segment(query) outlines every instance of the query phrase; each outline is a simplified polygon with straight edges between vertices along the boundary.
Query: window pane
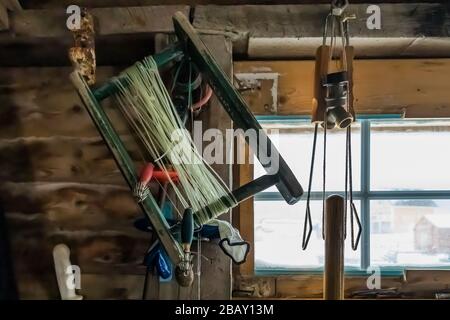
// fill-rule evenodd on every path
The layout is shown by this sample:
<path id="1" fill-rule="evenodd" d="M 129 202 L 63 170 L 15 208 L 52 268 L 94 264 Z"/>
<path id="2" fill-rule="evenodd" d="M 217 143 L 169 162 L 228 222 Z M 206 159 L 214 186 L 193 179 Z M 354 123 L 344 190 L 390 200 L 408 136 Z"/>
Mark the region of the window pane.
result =
<path id="1" fill-rule="evenodd" d="M 314 126 L 310 123 L 304 121 L 289 125 L 287 124 L 261 123 L 266 130 L 270 129 L 267 133 L 277 147 L 279 151 L 305 190 L 307 190 L 309 177 L 314 129 Z M 326 175 L 328 191 L 340 191 L 344 190 L 345 182 L 345 143 L 346 131 L 335 129 L 327 131 L 327 170 Z M 352 131 L 353 187 L 355 191 L 360 191 L 360 126 L 354 123 Z M 322 185 L 323 137 L 323 131 L 320 126 L 318 133 L 314 171 L 313 185 L 312 191 L 322 191 Z M 255 178 L 265 174 L 264 170 L 255 157 Z M 276 187 L 272 187 L 266 191 L 277 191 Z"/>
<path id="2" fill-rule="evenodd" d="M 371 123 L 371 190 L 450 190 L 450 171 L 448 167 L 450 163 L 450 153 L 448 149 L 450 142 L 450 121 L 434 120 L 416 122 L 406 121 L 400 122 Z"/>
<path id="3" fill-rule="evenodd" d="M 322 239 L 322 201 L 311 201 L 311 207 L 313 226 L 313 230 L 308 248 L 304 251 L 301 248 L 306 202 L 302 201 L 295 205 L 291 206 L 281 201 L 255 201 L 255 265 L 256 269 L 284 268 L 314 268 L 323 267 L 324 261 L 324 242 Z M 346 266 L 360 266 L 360 253 L 359 249 L 355 253 L 350 246 L 350 232 L 346 242 L 345 255 L 345 260 Z M 358 201 L 356 205 L 358 209 L 360 205 Z"/>
<path id="4" fill-rule="evenodd" d="M 450 200 L 414 200 L 371 200 L 371 261 L 372 265 L 391 266 L 421 266 L 450 265 Z"/>

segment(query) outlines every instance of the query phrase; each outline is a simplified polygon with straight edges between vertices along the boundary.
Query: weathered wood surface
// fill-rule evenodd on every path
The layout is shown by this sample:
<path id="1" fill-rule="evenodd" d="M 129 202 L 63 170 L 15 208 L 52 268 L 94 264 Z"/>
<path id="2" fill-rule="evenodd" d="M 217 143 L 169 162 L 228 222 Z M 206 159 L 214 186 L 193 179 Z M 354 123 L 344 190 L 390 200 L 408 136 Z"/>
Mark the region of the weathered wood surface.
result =
<path id="1" fill-rule="evenodd" d="M 8 11 L 6 7 L 1 2 L 0 4 L 0 31 L 7 30 L 9 29 L 9 22 Z"/>
<path id="2" fill-rule="evenodd" d="M 83 137 L 98 137 L 97 131 L 68 77 L 72 68 L 0 68 L 0 103 L 2 107 L 0 111 L 0 139 L 23 137 L 43 137 L 60 136 Z M 119 110 L 106 100 L 102 105 L 114 123 L 117 131 L 121 134 L 129 132 L 127 124 L 123 121 L 123 117 Z M 98 84 L 118 73 L 117 69 L 105 67 L 97 69 Z"/>
<path id="3" fill-rule="evenodd" d="M 70 62 L 67 56 L 67 51 L 73 44 L 73 39 L 69 37 L 65 38 L 37 38 L 9 37 L 5 39 L 0 39 L 0 66 L 6 67 L 69 66 Z M 136 34 L 101 36 L 96 36 L 96 57 L 98 66 L 125 65 L 130 65 L 153 52 L 153 34 L 140 33 L 142 34 Z M 122 46 L 125 41 L 127 46 Z"/>
<path id="4" fill-rule="evenodd" d="M 136 300 L 141 298 L 144 275 L 125 274 L 118 276 L 112 276 L 108 274 L 96 274 L 82 273 L 81 278 L 81 290 L 77 290 L 86 300 L 99 299 L 132 299 Z M 45 274 L 26 274 L 22 275 L 20 283 L 19 290 L 26 299 L 60 299 L 56 282 L 55 275 L 50 273 Z"/>
<path id="5" fill-rule="evenodd" d="M 76 4 L 81 6 L 94 7 L 117 7 L 136 6 L 159 5 L 175 5 L 179 4 L 192 5 L 230 5 L 259 4 L 263 5 L 278 4 L 309 4 L 322 3 L 329 4 L 330 0 L 42 0 L 38 1 L 30 0 L 21 0 L 22 6 L 27 9 L 64 8 L 71 4 Z M 373 0 L 369 3 L 388 3 L 405 2 L 405 0 Z M 366 3 L 368 0 L 352 0 L 351 3 Z M 443 2 L 445 1 L 433 0 L 419 1 L 422 2 Z"/>
<path id="6" fill-rule="evenodd" d="M 246 262 L 233 268 L 234 273 L 233 276 L 238 275 L 253 275 L 255 267 L 254 262 L 255 262 L 254 237 L 254 202 L 253 197 L 240 203 L 233 211 L 233 224 L 240 232 L 243 239 L 251 244 L 250 250 L 247 257 Z M 245 163 L 233 167 L 234 175 L 233 179 L 234 183 L 234 188 L 244 185 L 254 179 L 254 164 L 249 163 L 250 147 L 246 143 L 244 149 L 239 151 L 244 154 Z M 239 152 L 238 148 L 244 144 L 245 142 L 243 138 L 239 138 L 238 142 L 235 147 L 235 163 L 242 163 L 238 158 Z"/>
<path id="7" fill-rule="evenodd" d="M 40 138 L 32 137 L 0 140 L 0 179 L 4 181 L 17 182 L 35 181 L 44 182 L 72 182 L 106 184 L 124 184 L 124 180 L 117 166 L 108 149 L 101 138 L 82 138 L 62 136 Z M 140 155 L 137 151 L 135 140 L 130 137 L 121 137 L 128 146 L 132 147 L 131 153 L 136 162 L 139 166 Z"/>
<path id="8" fill-rule="evenodd" d="M 89 10 L 97 22 L 96 33 L 100 35 L 127 34 L 136 33 L 148 33 L 169 32 L 173 31 L 172 17 L 175 12 L 180 11 L 189 16 L 189 6 L 179 5 L 177 6 L 152 6 L 130 7 L 122 8 L 118 7 L 102 8 L 93 8 Z M 41 10 L 24 10 L 19 12 L 15 12 L 10 15 L 10 33 L 19 37 L 40 37 L 44 38 L 55 37 L 71 37 L 70 31 L 66 26 L 66 22 L 68 15 L 65 10 L 57 9 L 43 9 Z"/>
<path id="9" fill-rule="evenodd" d="M 216 243 L 206 243 L 202 245 L 202 254 L 206 256 L 209 260 L 202 260 L 201 299 L 230 299 L 232 290 L 231 285 L 231 261 L 229 257 L 225 255 Z M 232 59 L 232 48 L 231 43 L 222 36 L 204 36 L 202 39 L 211 52 L 219 65 L 230 78 L 232 77 L 233 68 Z M 201 115 L 200 119 L 203 123 L 203 130 L 210 128 L 214 128 L 220 130 L 225 137 L 225 130 L 233 128 L 232 121 L 220 103 L 214 95 L 208 107 Z M 224 164 L 213 164 L 212 167 L 222 179 L 231 189 L 233 185 L 232 176 L 232 168 L 230 159 L 234 156 L 226 153 L 226 144 L 224 143 L 223 150 L 224 158 Z M 229 212 L 220 216 L 220 218 L 231 222 L 231 217 Z M 232 146 L 229 150 L 233 150 Z"/>
<path id="10" fill-rule="evenodd" d="M 213 6 L 196 6 L 195 12 L 194 26 L 206 33 L 223 33 L 230 37 L 234 43 L 235 53 L 246 54 L 251 58 L 313 57 L 317 47 L 322 44 L 322 33 L 324 20 L 329 10 L 329 5 L 315 5 L 231 6 L 227 7 Z M 365 13 L 369 4 L 352 4 L 347 9 L 347 13 L 356 13 L 357 19 L 350 22 L 351 34 L 351 42 L 355 49 L 356 57 L 380 57 L 405 56 L 448 57 L 450 53 L 450 8 L 448 3 L 432 4 L 402 3 L 404 4 L 380 4 L 382 25 L 380 29 L 369 30 L 366 25 L 366 21 L 370 14 Z"/>
<path id="11" fill-rule="evenodd" d="M 450 71 L 450 59 L 387 59 L 385 60 L 354 60 L 354 108 L 357 113 L 370 113 L 403 114 L 410 118 L 435 117 L 450 117 L 450 92 L 448 88 L 448 75 Z M 257 73 L 264 72 L 275 73 L 279 75 L 278 88 L 278 105 L 275 114 L 284 115 L 311 115 L 313 89 L 314 61 L 243 61 L 234 63 L 235 73 Z M 270 90 L 255 90 L 242 93 L 255 114 L 273 114 L 263 106 L 272 99 Z"/>
<path id="12" fill-rule="evenodd" d="M 150 241 L 150 235 L 134 228 L 133 221 L 143 216 L 114 161 L 67 77 L 71 68 L 0 68 L 0 79 L 1 124 L 0 131 L 0 201 L 5 210 L 20 298 L 58 298 L 52 255 L 53 247 L 59 243 L 66 243 L 72 250 L 72 262 L 80 266 L 82 274 L 94 279 L 93 274 L 99 274 L 99 280 L 89 280 L 82 293 L 87 298 L 139 298 L 142 285 L 144 268 L 141 263 Z M 119 111 L 106 102 L 105 107 L 122 136 L 138 165 L 141 159 L 137 145 Z M 100 82 L 116 73 L 115 68 L 99 68 Z M 105 289 L 95 289 L 96 285 L 102 285 Z M 139 278 L 130 276 L 139 273 Z M 111 282 L 105 283 L 108 276 Z"/>
<path id="13" fill-rule="evenodd" d="M 237 297 L 260 298 L 270 299 L 274 298 L 279 299 L 308 299 L 310 298 L 323 299 L 323 278 L 319 275 L 281 275 L 279 276 L 239 276 L 234 283 L 234 295 Z M 423 272 L 421 277 L 412 277 L 409 281 L 405 282 L 401 276 L 395 277 L 381 277 L 381 289 L 396 288 L 404 297 L 417 298 L 434 299 L 434 293 L 440 290 L 446 290 L 450 284 L 449 275 L 449 270 L 435 270 Z M 344 284 L 345 297 L 350 298 L 353 292 L 361 290 L 367 290 L 367 278 L 369 275 L 365 277 L 357 276 L 346 276 Z"/>

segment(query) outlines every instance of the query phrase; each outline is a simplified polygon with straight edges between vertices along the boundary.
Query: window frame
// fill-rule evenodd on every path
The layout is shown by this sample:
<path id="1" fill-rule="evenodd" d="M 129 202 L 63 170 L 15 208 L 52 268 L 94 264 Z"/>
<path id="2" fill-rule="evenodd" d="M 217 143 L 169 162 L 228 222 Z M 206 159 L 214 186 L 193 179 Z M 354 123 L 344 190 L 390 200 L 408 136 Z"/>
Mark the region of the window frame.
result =
<path id="1" fill-rule="evenodd" d="M 361 170 L 360 191 L 354 191 L 353 196 L 354 200 L 360 201 L 360 216 L 363 227 L 360 244 L 361 250 L 361 262 L 360 267 L 345 267 L 345 273 L 352 275 L 367 275 L 367 270 L 370 264 L 370 200 L 403 200 L 420 199 L 443 200 L 450 200 L 450 189 L 446 190 L 439 190 L 395 191 L 391 190 L 373 191 L 370 188 L 370 182 L 371 136 L 371 121 L 398 121 L 402 119 L 401 115 L 395 114 L 381 114 L 379 115 L 358 115 L 358 121 L 361 127 L 361 152 L 360 156 L 361 162 Z M 309 274 L 323 274 L 323 267 L 313 268 L 257 268 L 256 263 L 254 266 L 254 273 L 258 275 Z M 310 123 L 310 117 L 296 116 L 256 116 L 257 120 L 263 124 L 284 122 L 285 123 Z M 381 274 L 387 276 L 397 276 L 403 274 L 405 269 L 410 268 L 425 270 L 428 269 L 450 269 L 450 266 L 423 266 L 423 267 L 403 265 L 404 266 L 380 266 Z M 270 191 L 268 192 L 262 192 L 254 196 L 254 201 L 285 201 L 277 191 Z M 322 191 L 316 191 L 311 193 L 311 200 L 322 200 Z M 338 193 L 339 195 L 342 191 L 326 191 L 325 196 Z M 450 120 L 446 118 L 416 120 L 417 121 Z"/>

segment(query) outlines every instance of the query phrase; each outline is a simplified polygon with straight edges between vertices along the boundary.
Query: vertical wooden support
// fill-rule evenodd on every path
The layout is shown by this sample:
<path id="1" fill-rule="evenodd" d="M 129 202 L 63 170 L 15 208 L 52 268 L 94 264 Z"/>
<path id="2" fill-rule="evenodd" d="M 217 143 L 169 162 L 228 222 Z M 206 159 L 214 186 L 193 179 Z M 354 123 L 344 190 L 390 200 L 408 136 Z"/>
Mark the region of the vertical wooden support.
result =
<path id="1" fill-rule="evenodd" d="M 0 2 L 0 31 L 7 30 L 9 29 L 9 22 L 8 11 L 6 7 Z"/>
<path id="2" fill-rule="evenodd" d="M 216 243 L 204 243 L 202 246 L 202 254 L 207 257 L 210 261 L 202 260 L 201 291 L 201 299 L 231 299 L 231 261 L 229 257 L 225 255 Z M 232 51 L 231 42 L 223 36 L 214 36 L 206 35 L 201 38 L 211 52 L 218 64 L 231 79 L 232 77 Z M 203 123 L 203 130 L 210 128 L 218 129 L 224 138 L 226 135 L 226 130 L 233 128 L 232 121 L 225 110 L 220 104 L 217 98 L 213 96 L 207 109 L 201 114 L 200 119 Z M 225 164 L 212 164 L 213 168 L 225 183 L 232 189 L 232 170 L 233 146 L 227 146 L 224 142 L 223 150 Z M 229 212 L 220 216 L 220 219 L 231 221 L 231 216 Z"/>
<path id="3" fill-rule="evenodd" d="M 324 278 L 324 300 L 342 300 L 344 297 L 344 230 L 345 226 L 344 205 L 344 200 L 342 196 L 336 195 L 332 195 L 326 199 L 326 206 L 324 226 L 325 234 L 325 255 Z"/>
<path id="4" fill-rule="evenodd" d="M 251 152 L 249 145 L 240 136 L 238 142 L 235 148 L 235 163 L 238 164 L 233 167 L 234 175 L 234 187 L 238 187 L 244 185 L 249 182 L 254 180 L 254 167 L 253 163 L 249 163 Z M 244 240 L 252 244 L 254 244 L 254 201 L 253 197 L 240 203 L 237 207 L 233 209 L 233 224 L 239 231 Z M 234 276 L 239 275 L 254 275 L 254 264 L 255 260 L 254 251 L 254 245 L 251 246 L 246 262 L 233 268 Z M 245 158 L 240 160 L 238 158 L 242 152 Z M 241 163 L 244 159 L 246 163 Z M 243 148 L 240 150 L 237 148 Z"/>

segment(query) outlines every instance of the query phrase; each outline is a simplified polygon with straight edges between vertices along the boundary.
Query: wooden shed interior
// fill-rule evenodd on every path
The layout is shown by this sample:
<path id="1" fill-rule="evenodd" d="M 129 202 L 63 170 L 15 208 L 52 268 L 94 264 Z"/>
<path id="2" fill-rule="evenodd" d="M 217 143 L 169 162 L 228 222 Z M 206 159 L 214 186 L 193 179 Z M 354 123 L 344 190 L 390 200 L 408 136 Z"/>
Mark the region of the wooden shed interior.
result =
<path id="1" fill-rule="evenodd" d="M 352 1 L 344 8 L 344 1 L 184 0 L 0 0 L 0 299 L 144 299 L 148 300 L 245 299 L 424 299 L 450 298 L 450 4 L 446 1 Z M 163 142 L 163 134 L 173 126 L 188 129 L 178 142 L 187 137 L 203 160 L 202 165 L 180 165 L 167 155 L 176 142 Z M 146 89 L 156 87 L 160 77 L 166 86 L 148 96 Z M 210 206 L 212 196 L 226 208 Z M 252 143 L 251 130 L 263 132 Z M 271 173 L 277 153 L 277 173 Z M 268 158 L 258 154 L 269 149 Z M 69 276 L 75 287 L 64 282 Z"/>

